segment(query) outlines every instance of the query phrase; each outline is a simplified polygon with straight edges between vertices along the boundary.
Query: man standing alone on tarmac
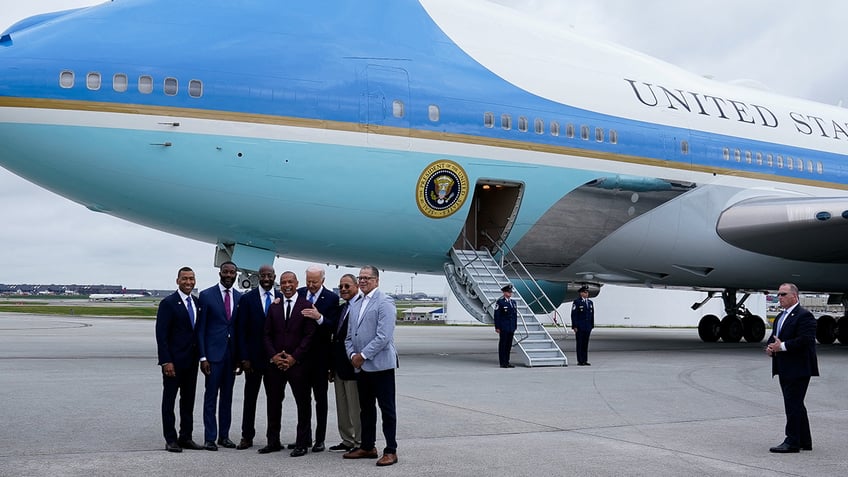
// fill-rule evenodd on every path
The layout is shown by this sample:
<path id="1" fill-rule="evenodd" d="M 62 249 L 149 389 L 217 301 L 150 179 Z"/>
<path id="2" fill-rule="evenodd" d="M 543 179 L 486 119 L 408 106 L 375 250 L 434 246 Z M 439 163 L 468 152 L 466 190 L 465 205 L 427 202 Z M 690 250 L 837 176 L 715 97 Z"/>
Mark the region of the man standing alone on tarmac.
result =
<path id="1" fill-rule="evenodd" d="M 575 333 L 577 362 L 579 366 L 589 366 L 588 357 L 588 350 L 589 338 L 594 325 L 594 306 L 592 300 L 588 299 L 589 291 L 588 286 L 582 286 L 579 290 L 580 297 L 573 302 L 571 314 L 571 323 L 573 332 Z"/>
<path id="2" fill-rule="evenodd" d="M 513 337 L 517 327 L 517 310 L 516 303 L 511 298 L 513 290 L 512 285 L 508 284 L 501 288 L 503 296 L 497 300 L 494 315 L 495 332 L 499 334 L 499 344 L 498 348 L 499 356 L 499 363 L 501 368 L 515 368 L 510 362 L 510 354 L 513 343 Z"/>

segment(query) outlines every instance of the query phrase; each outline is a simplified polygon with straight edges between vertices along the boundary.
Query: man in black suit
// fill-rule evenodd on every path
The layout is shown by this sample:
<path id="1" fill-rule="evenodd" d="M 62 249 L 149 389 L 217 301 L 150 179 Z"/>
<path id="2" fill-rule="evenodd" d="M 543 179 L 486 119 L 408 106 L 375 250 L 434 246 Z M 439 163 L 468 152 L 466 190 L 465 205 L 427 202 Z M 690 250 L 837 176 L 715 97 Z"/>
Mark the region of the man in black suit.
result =
<path id="1" fill-rule="evenodd" d="M 338 322 L 340 307 L 340 300 L 338 295 L 324 287 L 325 271 L 323 267 L 317 265 L 313 265 L 306 269 L 306 287 L 298 288 L 298 295 L 310 302 L 311 306 L 303 310 L 303 316 L 315 320 L 318 327 L 314 336 L 308 362 L 308 379 L 315 401 L 315 414 L 316 418 L 315 441 L 312 452 L 321 452 L 325 450 L 325 443 L 328 408 L 328 387 L 330 372 L 330 337 Z"/>
<path id="2" fill-rule="evenodd" d="M 283 448 L 280 439 L 282 412 L 282 404 L 285 393 L 285 386 L 288 382 L 295 400 L 297 411 L 297 434 L 295 447 L 290 456 L 297 457 L 305 455 L 311 442 L 311 403 L 306 362 L 317 325 L 314 320 L 304 317 L 303 310 L 312 306 L 306 299 L 297 297 L 297 278 L 293 272 L 287 271 L 280 276 L 280 289 L 284 297 L 278 302 L 270 306 L 264 329 L 264 343 L 266 355 L 270 357 L 269 368 L 265 377 L 268 419 L 267 426 L 267 445 L 258 451 L 263 454 L 279 451 Z"/>
<path id="3" fill-rule="evenodd" d="M 161 409 L 166 450 L 170 452 L 181 452 L 183 448 L 190 449 L 203 449 L 192 440 L 193 424 L 193 410 L 195 398 L 199 355 L 195 329 L 196 319 L 199 312 L 198 303 L 191 295 L 196 283 L 195 274 L 191 268 L 184 267 L 179 270 L 176 282 L 179 289 L 161 301 L 158 308 L 155 329 L 158 357 L 163 376 L 163 391 Z M 178 391 L 180 395 L 180 431 L 178 436 L 175 426 L 176 422 L 174 408 Z"/>
<path id="4" fill-rule="evenodd" d="M 265 355 L 264 344 L 264 325 L 268 308 L 277 299 L 282 299 L 283 295 L 274 289 L 276 277 L 273 267 L 266 264 L 259 267 L 259 287 L 243 294 L 238 303 L 236 319 L 237 357 L 245 376 L 243 414 L 242 421 L 242 438 L 236 449 L 246 449 L 252 447 L 254 437 L 256 433 L 255 426 L 256 405 L 263 378 L 267 370 L 269 357 Z"/>
<path id="5" fill-rule="evenodd" d="M 784 402 L 786 416 L 785 439 L 780 445 L 770 448 L 770 452 L 781 453 L 796 453 L 800 450 L 812 450 L 812 441 L 808 417 L 804 401 L 811 376 L 819 376 L 816 352 L 816 321 L 811 313 L 799 305 L 798 290 L 797 285 L 785 283 L 780 286 L 778 293 L 779 302 L 784 311 L 777 318 L 766 348 L 766 354 L 772 358 L 772 374 L 778 375 Z"/>
<path id="6" fill-rule="evenodd" d="M 350 318 L 350 309 L 353 303 L 361 299 L 356 277 L 349 273 L 342 276 L 339 283 L 339 293 L 346 302 L 341 308 L 339 322 L 332 334 L 330 348 L 332 373 L 331 378 L 334 385 L 336 404 L 338 432 L 342 440 L 339 444 L 329 447 L 330 452 L 348 452 L 360 447 L 362 434 L 361 427 L 357 377 L 356 373 L 348 357 L 345 344 Z"/>

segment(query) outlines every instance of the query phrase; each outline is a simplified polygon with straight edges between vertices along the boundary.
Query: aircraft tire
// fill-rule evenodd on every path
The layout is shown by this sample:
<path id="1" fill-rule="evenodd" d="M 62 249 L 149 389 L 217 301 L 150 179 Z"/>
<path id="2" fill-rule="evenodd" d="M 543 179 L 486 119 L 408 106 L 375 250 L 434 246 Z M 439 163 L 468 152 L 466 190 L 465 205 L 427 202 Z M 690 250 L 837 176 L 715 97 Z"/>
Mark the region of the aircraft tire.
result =
<path id="1" fill-rule="evenodd" d="M 822 315 L 817 319 L 816 334 L 816 338 L 820 344 L 833 344 L 836 339 L 837 333 L 837 322 L 831 315 Z"/>
<path id="2" fill-rule="evenodd" d="M 698 332 L 699 336 L 703 342 L 717 342 L 720 336 L 720 322 L 717 316 L 710 314 L 702 317 L 698 326 Z"/>
<path id="3" fill-rule="evenodd" d="M 753 343 L 762 341 L 766 334 L 765 325 L 761 317 L 755 315 L 745 316 L 742 320 L 743 336 L 746 342 Z"/>
<path id="4" fill-rule="evenodd" d="M 731 315 L 727 315 L 720 321 L 721 337 L 722 341 L 729 343 L 737 343 L 742 339 L 743 333 L 743 329 L 742 320 L 735 316 Z"/>
<path id="5" fill-rule="evenodd" d="M 846 316 L 842 316 L 837 322 L 836 336 L 841 344 L 848 344 L 848 319 Z"/>

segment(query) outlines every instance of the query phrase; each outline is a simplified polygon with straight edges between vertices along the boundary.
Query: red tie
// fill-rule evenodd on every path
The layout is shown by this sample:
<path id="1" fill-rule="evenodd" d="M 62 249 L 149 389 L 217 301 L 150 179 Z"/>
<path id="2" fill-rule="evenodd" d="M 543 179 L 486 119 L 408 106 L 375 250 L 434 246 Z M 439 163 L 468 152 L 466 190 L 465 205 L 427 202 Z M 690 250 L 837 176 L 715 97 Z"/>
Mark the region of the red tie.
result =
<path id="1" fill-rule="evenodd" d="M 225 288 L 224 292 L 225 294 L 224 299 L 225 313 L 227 321 L 230 321 L 231 317 L 231 307 L 230 290 Z"/>

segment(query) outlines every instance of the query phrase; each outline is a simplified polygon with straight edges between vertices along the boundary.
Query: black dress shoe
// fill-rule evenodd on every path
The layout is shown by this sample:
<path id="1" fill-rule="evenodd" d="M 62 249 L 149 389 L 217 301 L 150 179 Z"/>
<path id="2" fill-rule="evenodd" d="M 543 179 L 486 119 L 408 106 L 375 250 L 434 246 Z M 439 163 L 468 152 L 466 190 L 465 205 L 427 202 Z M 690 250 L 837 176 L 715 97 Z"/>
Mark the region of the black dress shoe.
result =
<path id="1" fill-rule="evenodd" d="M 312 449 L 311 449 L 313 453 L 317 452 L 321 452 L 325 451 L 325 446 L 323 442 L 316 442 Z"/>
<path id="2" fill-rule="evenodd" d="M 792 446 L 784 442 L 777 446 L 769 448 L 769 451 L 773 453 L 798 453 L 801 448 Z"/>
<path id="3" fill-rule="evenodd" d="M 167 442 L 166 445 L 166 450 L 169 452 L 173 452 L 177 453 L 182 452 L 182 449 L 177 442 Z"/>
<path id="4" fill-rule="evenodd" d="M 303 447 L 295 447 L 290 454 L 291 457 L 298 457 L 303 456 L 307 454 L 307 448 Z"/>
<path id="5" fill-rule="evenodd" d="M 260 454 L 266 454 L 274 452 L 278 452 L 282 450 L 282 445 L 278 443 L 270 443 L 264 447 L 259 449 L 258 452 Z"/>
<path id="6" fill-rule="evenodd" d="M 242 438 L 240 442 L 236 447 L 237 450 L 242 450 L 247 449 L 253 446 L 253 444 L 252 440 Z"/>
<path id="7" fill-rule="evenodd" d="M 233 442 L 228 438 L 222 438 L 224 439 L 219 439 L 217 443 L 218 445 L 227 448 L 235 448 L 236 446 L 234 442 Z"/>
<path id="8" fill-rule="evenodd" d="M 287 444 L 287 449 L 294 449 L 298 446 L 294 443 Z"/>
<path id="9" fill-rule="evenodd" d="M 591 366 L 591 363 L 587 362 L 585 362 L 584 365 L 587 366 Z"/>
<path id="10" fill-rule="evenodd" d="M 812 451 L 812 445 L 810 444 L 808 445 L 801 445 L 800 449 L 804 451 Z"/>
<path id="11" fill-rule="evenodd" d="M 330 452 L 348 452 L 354 449 L 354 447 L 352 447 L 348 446 L 343 443 L 340 443 L 340 444 L 333 446 L 332 445 L 329 449 Z"/>
<path id="12" fill-rule="evenodd" d="M 219 449 L 218 448 L 214 441 L 205 441 L 204 447 L 202 447 L 206 450 L 211 451 L 216 451 Z"/>
<path id="13" fill-rule="evenodd" d="M 192 450 L 201 450 L 204 448 L 192 440 L 190 439 L 188 440 L 181 440 L 177 441 L 177 443 L 180 448 Z"/>

